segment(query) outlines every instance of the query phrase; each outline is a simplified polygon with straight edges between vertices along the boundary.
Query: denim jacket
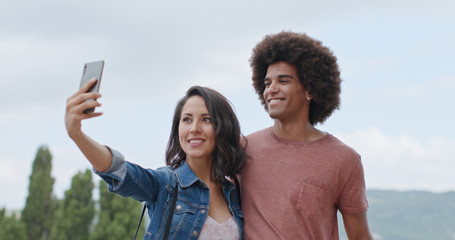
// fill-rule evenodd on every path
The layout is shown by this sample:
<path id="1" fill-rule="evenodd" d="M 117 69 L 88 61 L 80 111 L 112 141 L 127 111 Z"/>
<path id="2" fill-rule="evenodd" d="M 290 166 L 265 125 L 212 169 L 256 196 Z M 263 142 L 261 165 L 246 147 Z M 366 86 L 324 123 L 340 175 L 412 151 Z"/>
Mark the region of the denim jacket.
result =
<path id="1" fill-rule="evenodd" d="M 197 177 L 185 161 L 181 166 L 174 170 L 170 167 L 161 167 L 156 170 L 146 169 L 132 163 L 126 162 L 120 153 L 111 149 L 113 157 L 113 163 L 110 169 L 105 172 L 99 172 L 95 171 L 108 185 L 110 191 L 125 197 L 131 197 L 139 201 L 145 201 L 147 206 L 150 222 L 143 240 L 157 240 L 163 237 L 166 223 L 176 184 L 178 184 L 178 196 L 170 229 L 169 239 L 198 239 L 200 232 L 208 214 L 209 206 L 209 189 L 204 182 Z M 234 218 L 239 228 L 239 233 L 242 240 L 244 236 L 243 227 L 243 214 L 240 208 L 240 198 L 234 184 L 228 181 L 222 182 L 222 190 L 230 211 Z"/>

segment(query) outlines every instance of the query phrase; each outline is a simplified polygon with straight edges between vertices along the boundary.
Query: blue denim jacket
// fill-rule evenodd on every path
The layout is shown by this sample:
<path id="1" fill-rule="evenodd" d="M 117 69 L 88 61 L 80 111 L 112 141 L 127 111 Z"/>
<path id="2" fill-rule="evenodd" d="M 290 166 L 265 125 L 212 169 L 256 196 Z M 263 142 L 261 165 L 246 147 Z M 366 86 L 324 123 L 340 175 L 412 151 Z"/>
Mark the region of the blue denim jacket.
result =
<path id="1" fill-rule="evenodd" d="M 185 162 L 175 170 L 170 167 L 163 167 L 156 170 L 146 169 L 132 163 L 126 162 L 121 154 L 115 150 L 111 150 L 113 157 L 113 163 L 110 169 L 105 172 L 95 172 L 107 182 L 110 191 L 125 197 L 131 197 L 139 201 L 145 201 L 150 219 L 150 224 L 143 239 L 148 240 L 154 239 L 157 240 L 163 237 L 165 226 L 173 196 L 175 186 L 178 182 L 178 196 L 170 230 L 169 239 L 198 239 L 200 232 L 208 214 L 209 206 L 209 189 L 194 173 Z M 241 239 L 244 237 L 243 230 L 243 214 L 240 208 L 240 197 L 233 183 L 227 181 L 222 183 L 222 189 L 230 211 L 234 218 L 239 228 Z"/>

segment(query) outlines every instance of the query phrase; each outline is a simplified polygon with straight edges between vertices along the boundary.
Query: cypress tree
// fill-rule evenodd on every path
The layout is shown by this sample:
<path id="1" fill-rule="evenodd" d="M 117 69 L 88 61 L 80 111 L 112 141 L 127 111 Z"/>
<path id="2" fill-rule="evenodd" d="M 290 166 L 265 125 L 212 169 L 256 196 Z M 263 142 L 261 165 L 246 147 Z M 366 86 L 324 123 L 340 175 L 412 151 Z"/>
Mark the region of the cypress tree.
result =
<path id="1" fill-rule="evenodd" d="M 134 235 L 143 205 L 139 202 L 131 198 L 127 198 L 108 192 L 107 185 L 102 179 L 99 185 L 100 192 L 98 221 L 93 232 L 90 236 L 90 240 L 119 239 L 131 239 Z M 146 220 L 148 215 L 145 213 L 144 219 L 138 234 L 137 239 L 142 239 L 145 233 Z"/>
<path id="2" fill-rule="evenodd" d="M 59 240 L 63 239 L 68 240 L 87 240 L 89 236 L 90 227 L 95 214 L 94 200 L 92 198 L 92 193 L 94 186 L 92 179 L 92 172 L 88 168 L 85 173 L 79 172 L 72 178 L 71 188 L 65 192 L 64 200 L 60 201 L 58 210 L 56 214 L 56 220 L 52 230 L 50 240 Z"/>
<path id="3" fill-rule="evenodd" d="M 32 172 L 30 176 L 29 191 L 26 201 L 26 204 L 23 210 L 21 218 L 25 226 L 27 238 L 31 240 L 47 240 L 50 232 L 50 228 L 52 223 L 52 219 L 55 208 L 55 200 L 52 195 L 53 189 L 54 179 L 51 175 L 52 163 L 52 157 L 49 149 L 45 146 L 39 146 L 35 159 L 33 163 Z"/>

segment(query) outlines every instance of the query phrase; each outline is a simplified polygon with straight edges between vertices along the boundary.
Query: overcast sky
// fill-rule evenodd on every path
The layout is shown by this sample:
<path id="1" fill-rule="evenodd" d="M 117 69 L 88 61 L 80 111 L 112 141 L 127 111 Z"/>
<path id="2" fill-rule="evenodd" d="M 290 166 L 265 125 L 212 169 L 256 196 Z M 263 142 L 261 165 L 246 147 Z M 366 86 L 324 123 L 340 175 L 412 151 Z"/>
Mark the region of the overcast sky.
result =
<path id="1" fill-rule="evenodd" d="M 39 146 L 48 145 L 53 157 L 54 192 L 60 199 L 69 187 L 72 175 L 91 166 L 65 133 L 64 116 L 66 99 L 78 89 L 83 63 L 103 59 L 105 64 L 101 88 L 103 117 L 83 122 L 83 130 L 98 141 L 121 151 L 128 160 L 153 168 L 164 166 L 164 150 L 168 139 L 172 116 L 176 102 L 191 85 L 200 85 L 212 87 L 231 99 L 245 135 L 272 125 L 253 90 L 248 59 L 255 44 L 267 34 L 288 30 L 305 33 L 321 41 L 337 55 L 343 81 L 341 108 L 318 128 L 333 134 L 356 149 L 362 156 L 368 189 L 428 190 L 437 192 L 455 190 L 455 127 L 455 118 L 453 94 L 455 87 L 455 22 L 455 1 L 407 1 L 385 0 L 368 3 L 364 1 L 237 1 L 117 1 L 1 1 L 0 6 L 0 144 L 0 208 L 21 209 L 25 203 L 32 164 Z"/>

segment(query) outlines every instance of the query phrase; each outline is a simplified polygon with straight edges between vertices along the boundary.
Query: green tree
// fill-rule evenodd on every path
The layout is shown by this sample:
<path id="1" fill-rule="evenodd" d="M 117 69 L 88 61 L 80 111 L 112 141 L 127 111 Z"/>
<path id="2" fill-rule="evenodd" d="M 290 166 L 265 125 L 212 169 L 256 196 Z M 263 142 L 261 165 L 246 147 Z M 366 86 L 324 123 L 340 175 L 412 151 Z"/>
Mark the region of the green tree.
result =
<path id="1" fill-rule="evenodd" d="M 53 189 L 54 179 L 51 175 L 52 163 L 52 157 L 49 149 L 45 146 L 39 146 L 33 165 L 32 172 L 30 176 L 29 191 L 26 201 L 26 204 L 21 217 L 26 229 L 27 238 L 31 240 L 44 240 L 48 239 L 55 209 L 55 200 L 52 195 Z"/>
<path id="2" fill-rule="evenodd" d="M 59 240 L 63 239 L 68 240 L 88 240 L 89 232 L 95 213 L 95 206 L 94 201 L 92 198 L 92 193 L 94 186 L 92 179 L 92 172 L 88 168 L 85 173 L 79 172 L 72 178 L 71 188 L 65 192 L 65 198 L 59 202 L 59 207 L 56 214 L 56 220 L 52 228 L 52 231 L 50 236 L 50 240 Z"/>
<path id="3" fill-rule="evenodd" d="M 125 198 L 109 192 L 107 188 L 107 184 L 101 180 L 100 183 L 100 195 L 99 204 L 100 208 L 98 216 L 99 218 L 94 230 L 90 236 L 90 240 L 119 239 L 129 239 L 133 237 L 137 226 L 142 208 L 142 204 L 139 202 L 131 198 Z M 145 233 L 146 220 L 147 215 L 146 213 L 137 238 L 141 240 Z"/>
<path id="4" fill-rule="evenodd" d="M 25 239 L 26 237 L 25 232 L 25 228 L 22 222 L 16 216 L 16 214 L 7 215 L 6 210 L 4 207 L 0 212 L 0 239 L 5 240 L 10 240 Z"/>

